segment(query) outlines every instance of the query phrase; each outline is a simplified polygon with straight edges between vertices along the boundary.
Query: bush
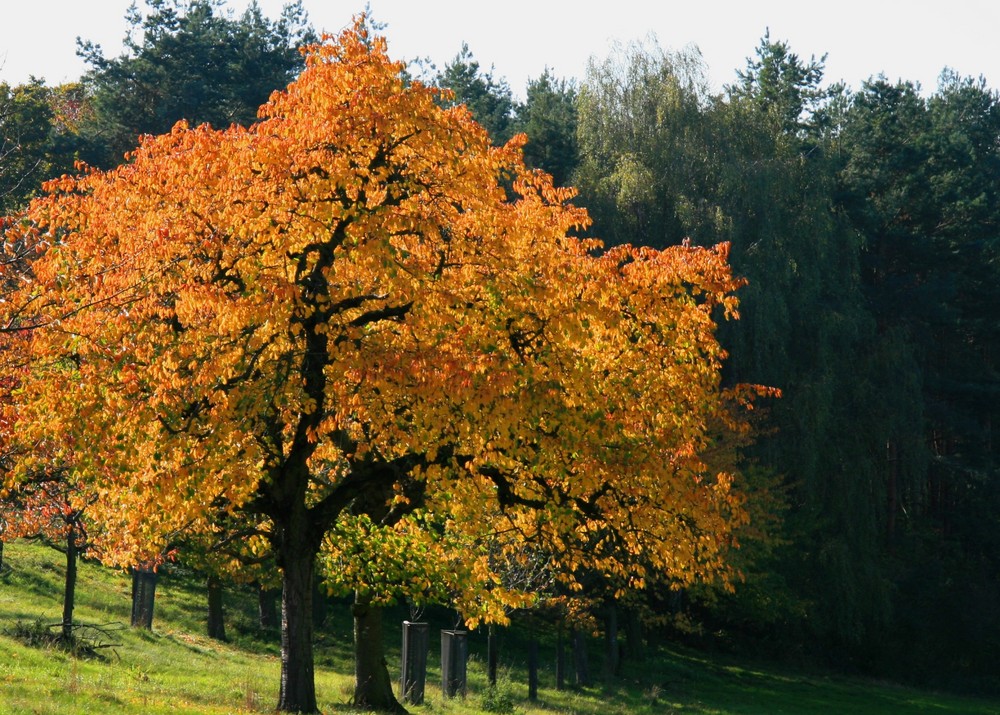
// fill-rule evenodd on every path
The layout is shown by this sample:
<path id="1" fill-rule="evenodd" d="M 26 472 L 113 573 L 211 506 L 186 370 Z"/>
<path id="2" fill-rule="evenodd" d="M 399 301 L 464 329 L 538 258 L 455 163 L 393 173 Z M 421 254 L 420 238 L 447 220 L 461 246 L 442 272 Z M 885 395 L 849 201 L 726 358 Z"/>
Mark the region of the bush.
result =
<path id="1" fill-rule="evenodd" d="M 517 712 L 512 684 L 508 678 L 498 678 L 496 684 L 490 686 L 480 695 L 480 708 L 485 712 L 512 715 Z"/>

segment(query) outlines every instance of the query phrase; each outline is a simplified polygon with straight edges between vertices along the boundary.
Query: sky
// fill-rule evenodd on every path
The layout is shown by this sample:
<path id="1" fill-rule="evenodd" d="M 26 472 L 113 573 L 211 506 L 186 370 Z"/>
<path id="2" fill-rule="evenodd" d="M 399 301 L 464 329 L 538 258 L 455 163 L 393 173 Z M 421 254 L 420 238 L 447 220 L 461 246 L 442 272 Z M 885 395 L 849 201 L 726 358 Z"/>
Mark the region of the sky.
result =
<path id="1" fill-rule="evenodd" d="M 441 68 L 458 54 L 464 41 L 484 70 L 491 68 L 495 79 L 505 79 L 519 98 L 528 82 L 548 70 L 558 78 L 584 80 L 589 59 L 606 59 L 614 44 L 653 38 L 667 50 L 699 49 L 715 90 L 735 81 L 737 69 L 743 69 L 767 30 L 773 40 L 784 40 L 803 60 L 827 54 L 825 79 L 858 88 L 864 80 L 877 75 L 918 82 L 925 92 L 933 91 L 945 66 L 964 76 L 984 76 L 990 88 L 1000 88 L 1000 2 L 967 0 L 838 0 L 809 3 L 785 0 L 686 0 L 498 0 L 368 0 L 374 21 L 383 23 L 391 57 L 401 59 L 427 58 Z M 87 68 L 76 55 L 76 37 L 100 43 L 107 57 L 119 54 L 126 28 L 125 13 L 132 0 L 0 0 L 0 80 L 16 85 L 36 76 L 52 85 L 77 79 Z M 365 9 L 365 0 L 303 0 L 314 28 L 335 33 L 351 23 L 352 16 Z M 277 18 L 284 0 L 257 0 L 267 17 Z M 249 0 L 228 0 L 227 6 L 240 13 Z"/>

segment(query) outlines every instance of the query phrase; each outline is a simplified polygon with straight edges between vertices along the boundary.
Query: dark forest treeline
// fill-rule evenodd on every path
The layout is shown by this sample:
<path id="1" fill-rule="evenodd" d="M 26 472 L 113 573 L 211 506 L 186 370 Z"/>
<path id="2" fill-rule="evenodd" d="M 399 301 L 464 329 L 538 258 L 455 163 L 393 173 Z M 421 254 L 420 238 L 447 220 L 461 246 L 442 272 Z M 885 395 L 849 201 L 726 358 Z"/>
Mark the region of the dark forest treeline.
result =
<path id="1" fill-rule="evenodd" d="M 995 657 L 998 629 L 996 478 L 998 250 L 1000 119 L 998 96 L 981 81 L 943 73 L 939 88 L 926 98 L 911 84 L 875 77 L 856 91 L 822 85 L 822 61 L 804 62 L 785 45 L 766 37 L 723 97 L 706 94 L 696 58 L 634 46 L 594 67 L 579 91 L 579 165 L 573 177 L 596 220 L 595 231 L 611 240 L 667 245 L 689 236 L 697 242 L 731 241 L 733 265 L 750 280 L 742 296 L 742 321 L 726 326 L 733 380 L 778 385 L 783 391 L 754 454 L 756 466 L 781 478 L 787 500 L 784 541 L 736 598 L 713 609 L 712 618 L 744 632 L 815 645 L 866 668 L 924 679 L 957 669 L 988 673 Z"/>
<path id="2" fill-rule="evenodd" d="M 741 321 L 723 325 L 731 381 L 777 386 L 784 395 L 769 405 L 746 469 L 747 486 L 768 495 L 760 531 L 748 533 L 740 556 L 747 579 L 735 594 L 689 593 L 681 600 L 707 631 L 752 648 L 826 656 L 859 669 L 948 685 L 967 677 L 984 686 L 1000 652 L 1000 491 L 997 433 L 1000 410 L 1000 97 L 982 81 L 945 72 L 935 92 L 876 76 L 856 89 L 824 84 L 822 59 L 806 61 L 767 35 L 722 94 L 710 93 L 699 57 L 646 45 L 622 46 L 576 82 L 545 74 L 528 84 L 524 102 L 515 101 L 507 83 L 481 68 L 467 48 L 429 80 L 452 89 L 498 141 L 527 132 L 526 158 L 564 184 L 576 186 L 594 219 L 593 233 L 611 244 L 732 243 L 732 265 L 750 282 L 741 294 Z M 42 179 L 70 170 L 78 158 L 100 166 L 116 163 L 141 133 L 166 131 L 179 118 L 220 124 L 252 121 L 257 105 L 301 69 L 296 47 L 314 36 L 299 5 L 272 22 L 253 7 L 241 17 L 224 16 L 214 1 L 158 2 L 130 18 L 134 40 L 122 58 L 105 58 L 96 46 L 80 46 L 92 69 L 78 85 L 0 87 L 0 211 L 11 212 L 37 192 Z M 676 610 L 679 599 L 653 592 L 648 599 Z"/>

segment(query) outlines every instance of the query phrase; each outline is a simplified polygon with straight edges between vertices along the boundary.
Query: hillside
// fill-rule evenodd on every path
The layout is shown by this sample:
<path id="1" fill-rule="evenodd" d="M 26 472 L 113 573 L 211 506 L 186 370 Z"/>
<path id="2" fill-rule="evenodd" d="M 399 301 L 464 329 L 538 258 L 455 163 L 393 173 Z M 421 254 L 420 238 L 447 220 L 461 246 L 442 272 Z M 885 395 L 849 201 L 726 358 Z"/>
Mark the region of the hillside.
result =
<path id="1" fill-rule="evenodd" d="M 158 586 L 153 632 L 129 630 L 130 579 L 124 574 L 89 563 L 82 564 L 78 586 L 77 621 L 101 626 L 96 657 L 77 659 L 53 647 L 28 647 L 11 636 L 16 631 L 59 620 L 62 572 L 61 555 L 41 546 L 17 542 L 5 545 L 3 573 L 0 578 L 0 646 L 6 656 L 0 660 L 0 713 L 14 715 L 154 714 L 241 714 L 273 712 L 279 675 L 277 634 L 257 631 L 253 595 L 233 589 L 227 592 L 227 631 L 231 642 L 219 643 L 202 636 L 204 595 L 197 579 L 176 567 L 164 574 Z M 557 692 L 543 643 L 540 702 L 528 704 L 524 670 L 515 653 L 501 654 L 505 675 L 494 712 L 510 705 L 524 715 L 603 715 L 687 713 L 710 715 L 809 713 L 984 715 L 1000 711 L 1000 702 L 949 696 L 832 675 L 790 672 L 678 650 L 663 650 L 610 685 Z M 351 695 L 350 628 L 347 607 L 333 603 L 317 643 L 317 688 L 324 713 L 352 712 L 346 704 Z M 437 656 L 431 652 L 426 703 L 411 712 L 463 715 L 485 711 L 484 639 L 477 635 L 471 643 L 469 696 L 463 701 L 441 700 Z M 390 670 L 398 674 L 398 629 L 390 629 Z M 518 651 L 517 632 L 507 637 L 508 651 Z"/>

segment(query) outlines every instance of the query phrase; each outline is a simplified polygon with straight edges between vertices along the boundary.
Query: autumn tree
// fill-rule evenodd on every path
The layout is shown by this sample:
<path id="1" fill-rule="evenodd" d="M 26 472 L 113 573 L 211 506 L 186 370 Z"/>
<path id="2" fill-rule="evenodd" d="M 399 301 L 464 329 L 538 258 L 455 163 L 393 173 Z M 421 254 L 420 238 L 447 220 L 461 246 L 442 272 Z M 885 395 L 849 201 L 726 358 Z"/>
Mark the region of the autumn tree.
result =
<path id="1" fill-rule="evenodd" d="M 24 358 L 24 333 L 8 326 L 0 334 L 0 363 L 3 372 L 0 381 L 0 473 L 5 477 L 0 486 L 0 538 L 7 540 L 22 538 L 38 540 L 63 553 L 65 557 L 63 604 L 60 637 L 67 646 L 74 641 L 74 614 L 78 559 L 95 545 L 89 535 L 91 523 L 86 513 L 94 499 L 72 475 L 65 462 L 53 457 L 59 439 L 46 436 L 32 441 L 20 440 L 16 436 L 22 427 L 14 396 L 21 386 L 27 362 Z M 16 270 L 17 261 L 9 261 L 2 267 L 26 278 L 23 268 Z M 19 478 L 15 484 L 9 477 L 16 464 L 19 470 Z M 14 309 L 9 319 L 14 326 L 20 323 Z"/>
<path id="2" fill-rule="evenodd" d="M 508 608 L 533 604 L 536 594 L 509 582 L 494 556 L 503 550 L 493 521 L 480 514 L 478 519 L 460 522 L 430 502 L 422 509 L 393 520 L 374 521 L 367 515 L 349 515 L 342 518 L 326 538 L 320 560 L 324 580 L 331 592 L 354 596 L 356 669 L 358 679 L 353 703 L 359 707 L 370 707 L 382 697 L 380 693 L 391 690 L 382 647 L 382 608 L 403 601 L 418 609 L 430 604 L 448 605 L 454 608 L 468 627 L 508 622 Z M 521 540 L 508 533 L 507 539 Z"/>
<path id="3" fill-rule="evenodd" d="M 28 351 L 32 364 L 17 404 L 25 440 L 42 433 L 66 435 L 74 472 L 98 496 L 92 516 L 116 542 L 106 559 L 126 565 L 156 558 L 177 535 L 210 533 L 220 516 L 263 524 L 283 579 L 280 711 L 315 712 L 311 610 L 317 556 L 329 531 L 355 517 L 388 526 L 421 508 L 461 523 L 495 512 L 508 531 L 552 554 L 571 588 L 580 568 L 599 569 L 638 586 L 654 571 L 684 583 L 731 576 L 727 558 L 746 515 L 734 466 L 712 450 L 727 434 L 747 432 L 742 411 L 756 390 L 720 386 L 724 353 L 715 337 L 716 319 L 736 312 L 734 292 L 741 284 L 729 271 L 726 248 L 673 247 L 662 251 L 624 246 L 601 252 L 599 242 L 570 237 L 589 217 L 546 175 L 523 166 L 520 136 L 498 148 L 463 106 L 443 108 L 439 93 L 409 80 L 362 23 L 310 50 L 303 74 L 262 108 L 258 124 L 221 130 L 179 123 L 169 134 L 147 137 L 122 168 L 54 181 L 12 234 L 45 247 L 16 303 L 36 311 Z M 390 688 L 355 700 L 373 709 L 399 710 Z M 358 673 L 359 687 L 380 673 Z"/>
<path id="4" fill-rule="evenodd" d="M 58 472 L 42 472 L 22 481 L 15 490 L 7 493 L 0 500 L 0 522 L 5 524 L 3 538 L 11 540 L 19 538 L 36 539 L 64 554 L 65 564 L 63 603 L 60 637 L 66 645 L 74 642 L 74 613 L 76 597 L 77 567 L 79 559 L 92 546 L 88 536 L 90 523 L 85 513 L 92 496 L 82 496 L 77 485 L 67 479 L 65 474 Z"/>

